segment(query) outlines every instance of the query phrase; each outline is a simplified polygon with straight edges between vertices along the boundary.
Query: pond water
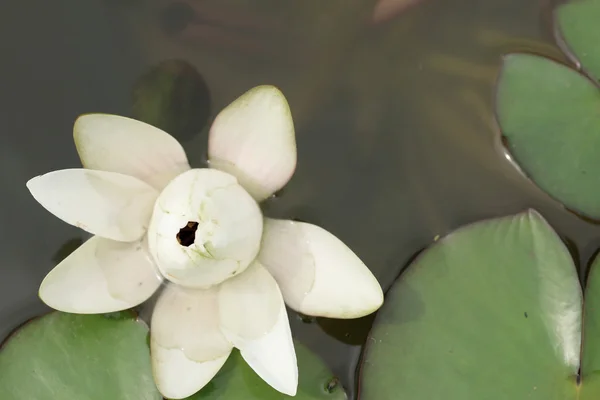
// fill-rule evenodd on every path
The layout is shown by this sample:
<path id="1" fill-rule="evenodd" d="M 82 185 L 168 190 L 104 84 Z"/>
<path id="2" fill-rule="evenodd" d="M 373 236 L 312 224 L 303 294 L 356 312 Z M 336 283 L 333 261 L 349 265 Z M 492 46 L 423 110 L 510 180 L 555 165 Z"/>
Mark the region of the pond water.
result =
<path id="1" fill-rule="evenodd" d="M 337 235 L 353 249 L 373 271 L 385 290 L 417 252 L 462 224 L 535 207 L 573 244 L 584 277 L 586 265 L 600 243 L 600 228 L 575 217 L 521 176 L 498 151 L 498 133 L 492 110 L 494 83 L 503 53 L 528 50 L 556 58 L 563 58 L 553 43 L 548 1 L 518 0 L 423 0 L 383 23 L 372 23 L 375 0 L 306 0 L 286 3 L 278 0 L 101 0 L 82 2 L 63 0 L 12 0 L 0 4 L 0 48 L 2 52 L 0 163 L 2 203 L 0 210 L 0 340 L 19 324 L 46 310 L 37 297 L 37 289 L 46 272 L 87 237 L 77 229 L 68 226 L 37 205 L 24 186 L 29 178 L 51 170 L 80 166 L 71 135 L 73 121 L 80 113 L 101 112 L 131 115 L 142 112 L 170 126 L 187 151 L 192 164 L 201 165 L 205 158 L 208 119 L 248 88 L 265 83 L 278 85 L 288 97 L 296 122 L 299 159 L 296 175 L 280 195 L 265 204 L 265 214 L 317 223 Z M 372 318 L 355 321 L 312 320 L 290 313 L 294 335 L 322 356 L 340 379 L 351 398 L 355 398 L 355 370 Z M 162 74 L 182 73 L 174 95 L 145 106 L 145 96 Z"/>

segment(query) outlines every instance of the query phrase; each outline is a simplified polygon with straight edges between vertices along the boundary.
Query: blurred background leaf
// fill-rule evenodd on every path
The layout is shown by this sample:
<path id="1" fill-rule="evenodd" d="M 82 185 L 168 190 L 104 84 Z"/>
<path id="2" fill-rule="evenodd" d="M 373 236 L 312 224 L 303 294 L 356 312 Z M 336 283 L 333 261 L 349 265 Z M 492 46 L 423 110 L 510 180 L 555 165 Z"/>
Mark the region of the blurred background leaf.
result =
<path id="1" fill-rule="evenodd" d="M 138 79 L 133 88 L 133 117 L 162 129 L 174 136 L 181 141 L 188 139 L 199 133 L 206 125 L 210 116 L 210 106 L 211 102 L 209 89 L 205 81 L 196 68 L 186 61 L 178 60 L 168 60 L 160 63 L 150 69 Z"/>

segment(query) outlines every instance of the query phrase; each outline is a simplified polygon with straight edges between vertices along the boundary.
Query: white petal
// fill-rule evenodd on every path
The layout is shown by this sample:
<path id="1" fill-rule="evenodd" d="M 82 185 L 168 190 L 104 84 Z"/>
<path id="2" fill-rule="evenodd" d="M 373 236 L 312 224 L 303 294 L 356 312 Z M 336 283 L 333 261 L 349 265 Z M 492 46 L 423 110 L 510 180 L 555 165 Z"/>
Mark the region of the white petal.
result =
<path id="1" fill-rule="evenodd" d="M 231 351 L 232 345 L 219 330 L 219 315 L 217 299 L 218 290 L 214 288 L 205 290 L 199 289 L 186 289 L 170 283 L 161 294 L 156 304 L 151 321 L 151 331 L 152 339 L 160 346 L 167 349 L 180 349 L 186 357 L 193 361 L 202 362 L 217 359 L 226 355 Z"/>
<path id="2" fill-rule="evenodd" d="M 222 283 L 219 292 L 219 311 L 221 328 L 230 334 L 248 339 L 257 338 L 266 334 L 273 328 L 279 316 L 282 299 L 281 293 L 275 280 L 265 268 L 260 263 L 255 261 L 241 274 Z"/>
<path id="3" fill-rule="evenodd" d="M 118 242 L 94 236 L 83 244 L 60 263 L 46 276 L 40 287 L 39 296 L 48 306 L 64 312 L 84 314 L 106 313 L 129 309 L 145 301 L 158 289 L 162 280 L 148 253 L 143 241 L 128 243 Z"/>
<path id="4" fill-rule="evenodd" d="M 298 382 L 298 370 L 296 356 L 285 305 L 281 294 L 275 282 L 264 268 L 258 263 L 254 263 L 251 267 L 241 275 L 224 283 L 219 297 L 221 328 L 228 339 L 239 349 L 242 356 L 253 370 L 266 382 L 278 391 L 291 396 L 296 394 Z"/>
<path id="5" fill-rule="evenodd" d="M 289 106 L 284 96 L 275 86 L 258 86 L 245 93 L 217 115 L 209 133 L 209 161 L 211 166 L 236 176 L 240 182 L 258 202 L 263 200 L 284 186 L 292 176 L 296 166 L 297 156 L 294 126 Z"/>
<path id="6" fill-rule="evenodd" d="M 156 190 L 147 184 L 133 177 L 117 173 L 82 169 L 66 169 L 48 173 L 31 179 L 27 182 L 27 186 L 33 196 L 43 207 L 56 216 L 66 222 L 93 234 L 119 241 L 134 241 L 140 239 L 146 232 L 153 206 L 158 194 Z"/>
<path id="7" fill-rule="evenodd" d="M 104 114 L 87 114 L 79 117 L 76 121 L 74 127 L 74 135 L 75 143 L 83 165 L 86 168 L 120 173 L 137 177 L 161 191 L 171 179 L 190 168 L 184 150 L 177 140 L 165 132 L 151 125 L 132 119 L 120 116 Z"/>
<path id="8" fill-rule="evenodd" d="M 345 319 L 362 317 L 376 311 L 383 302 L 383 293 L 379 283 L 362 261 L 347 246 L 331 233 L 315 225 L 287 220 L 277 220 L 265 218 L 263 242 L 258 258 L 274 277 L 279 285 L 287 304 L 293 309 L 308 315 Z"/>
<path id="9" fill-rule="evenodd" d="M 180 349 L 167 349 L 159 345 L 153 340 L 151 340 L 151 349 L 153 373 L 156 385 L 163 396 L 172 399 L 181 399 L 192 395 L 204 387 L 218 372 L 227 360 L 229 353 L 213 360 L 202 362 L 198 362 L 188 359 Z"/>
<path id="10" fill-rule="evenodd" d="M 193 169 L 182 174 L 169 183 L 157 199 L 148 233 L 150 250 L 159 268 L 166 278 L 183 286 L 195 288 L 205 288 L 219 283 L 245 270 L 254 259 L 259 251 L 263 225 L 262 214 L 256 201 L 239 185 L 234 177 L 226 173 L 212 169 Z"/>

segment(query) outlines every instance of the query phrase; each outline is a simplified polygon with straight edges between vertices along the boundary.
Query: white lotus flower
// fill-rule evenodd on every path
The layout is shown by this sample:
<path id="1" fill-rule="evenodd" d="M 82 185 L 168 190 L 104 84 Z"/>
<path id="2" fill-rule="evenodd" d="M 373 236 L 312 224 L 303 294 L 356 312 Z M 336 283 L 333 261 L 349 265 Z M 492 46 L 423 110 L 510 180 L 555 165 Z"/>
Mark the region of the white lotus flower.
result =
<path id="1" fill-rule="evenodd" d="M 219 370 L 235 346 L 257 374 L 278 391 L 294 396 L 298 382 L 297 363 L 284 301 L 293 309 L 308 315 L 342 318 L 357 318 L 371 313 L 382 305 L 383 295 L 378 282 L 357 256 L 331 233 L 311 224 L 263 218 L 257 202 L 266 198 L 285 185 L 295 171 L 296 151 L 294 128 L 288 104 L 280 90 L 270 86 L 261 86 L 248 91 L 218 115 L 209 133 L 209 156 L 211 168 L 191 169 L 181 145 L 170 135 L 145 123 L 118 116 L 96 114 L 81 116 L 74 125 L 74 138 L 84 169 L 58 170 L 32 179 L 26 184 L 36 200 L 58 218 L 95 235 L 52 270 L 41 284 L 39 295 L 47 305 L 65 312 L 88 314 L 113 312 L 133 307 L 145 301 L 165 282 L 165 287 L 158 299 L 151 321 L 151 354 L 156 385 L 165 397 L 179 399 L 193 394 L 206 385 Z"/>

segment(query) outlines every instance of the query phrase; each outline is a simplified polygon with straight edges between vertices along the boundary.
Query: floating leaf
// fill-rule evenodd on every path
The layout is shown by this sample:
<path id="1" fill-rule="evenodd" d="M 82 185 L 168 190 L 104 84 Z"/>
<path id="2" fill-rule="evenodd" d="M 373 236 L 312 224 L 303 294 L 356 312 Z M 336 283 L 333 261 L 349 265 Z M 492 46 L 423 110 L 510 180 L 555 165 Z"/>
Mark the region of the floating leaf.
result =
<path id="1" fill-rule="evenodd" d="M 131 318 L 111 319 L 101 315 L 80 315 L 52 312 L 25 325 L 11 336 L 0 351 L 0 400 L 69 400 L 73 399 L 82 400 L 157 400 L 162 399 L 155 386 L 151 372 L 149 350 L 146 340 L 147 328 Z"/>
<path id="2" fill-rule="evenodd" d="M 212 381 L 199 392 L 186 400 L 283 400 L 287 399 L 302 400 L 345 400 L 346 396 L 342 387 L 338 384 L 337 380 L 320 359 L 304 346 L 299 343 L 295 342 L 299 368 L 299 384 L 297 396 L 293 397 L 285 395 L 272 388 L 259 377 L 245 362 L 238 351 L 234 350 L 224 366 Z"/>
<path id="3" fill-rule="evenodd" d="M 559 32 L 566 45 L 568 52 L 572 52 L 573 54 L 587 71 L 597 79 L 600 78 L 600 47 L 597 42 L 600 37 L 600 0 L 575 0 L 558 6 L 555 12 L 555 16 Z"/>
<path id="4" fill-rule="evenodd" d="M 600 90 L 588 79 L 570 68 L 545 58 L 526 54 L 513 54 L 505 57 L 497 88 L 497 115 L 502 132 L 508 142 L 508 150 L 525 173 L 541 188 L 568 207 L 593 218 L 600 218 L 600 186 L 597 178 L 600 173 L 600 111 Z"/>
<path id="5" fill-rule="evenodd" d="M 584 325 L 582 355 L 581 366 L 581 373 L 586 383 L 582 388 L 582 399 L 597 399 L 600 395 L 600 255 L 595 258 L 591 266 L 585 293 L 584 316 Z"/>
<path id="6" fill-rule="evenodd" d="M 362 364 L 361 400 L 432 399 L 456 400 L 475 399 L 497 400 L 518 399 L 543 400 L 600 399 L 597 370 L 599 366 L 600 347 L 590 344 L 600 339 L 598 311 L 600 306 L 600 272 L 597 265 L 588 290 L 588 307 L 586 311 L 586 348 L 584 352 L 582 383 L 578 388 L 582 314 L 582 294 L 574 264 L 565 245 L 539 214 L 529 211 L 518 215 L 480 222 L 460 229 L 434 244 L 417 258 L 395 283 L 376 319 Z"/>
<path id="7" fill-rule="evenodd" d="M 147 339 L 148 330 L 132 318 L 133 313 L 125 312 L 102 315 L 79 315 L 54 312 L 26 324 L 12 335 L 0 351 L 0 399 L 5 400 L 33 399 L 38 400 L 74 399 L 97 400 L 113 399 L 134 400 L 162 400 L 153 381 Z M 291 397 L 280 393 L 263 381 L 245 362 L 238 351 L 234 351 L 223 368 L 207 386 L 187 400 L 283 400 L 287 399 L 304 400 L 346 400 L 346 395 L 338 381 L 318 357 L 304 346 L 295 342 L 299 367 L 299 384 L 297 396 Z"/>

